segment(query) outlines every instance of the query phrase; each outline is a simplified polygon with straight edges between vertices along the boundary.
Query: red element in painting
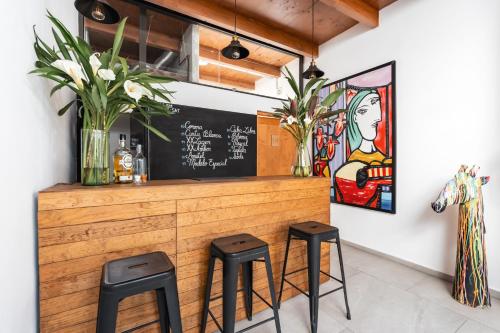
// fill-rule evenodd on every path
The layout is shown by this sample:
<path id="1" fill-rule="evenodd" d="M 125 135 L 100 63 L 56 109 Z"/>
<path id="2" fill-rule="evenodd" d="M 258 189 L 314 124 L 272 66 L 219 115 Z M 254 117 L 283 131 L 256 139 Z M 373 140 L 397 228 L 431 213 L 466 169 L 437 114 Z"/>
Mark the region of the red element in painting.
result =
<path id="1" fill-rule="evenodd" d="M 335 152 L 335 145 L 339 144 L 340 143 L 336 140 L 334 140 L 332 136 L 329 136 L 327 146 L 327 155 L 329 160 L 333 159 Z"/>
<path id="2" fill-rule="evenodd" d="M 328 166 L 328 161 L 326 160 L 319 160 L 314 162 L 314 174 L 316 175 L 320 175 L 324 177 L 329 177 L 329 174 L 327 166 Z"/>
<path id="3" fill-rule="evenodd" d="M 318 150 L 322 150 L 321 149 L 323 146 L 323 129 L 320 127 L 318 127 L 316 133 L 317 131 L 316 138 L 316 146 Z"/>
<path id="4" fill-rule="evenodd" d="M 332 110 L 341 109 L 347 110 L 331 118 L 325 124 L 319 125 L 313 140 L 315 166 L 314 171 L 315 175 L 324 176 L 328 173 L 331 178 L 331 198 L 334 202 L 395 213 L 393 147 L 394 125 L 394 80 L 395 62 L 392 62 L 336 82 L 324 88 L 323 96 L 338 89 L 345 89 L 344 93 L 335 105 Z"/>
<path id="5" fill-rule="evenodd" d="M 335 128 L 334 133 L 335 137 L 341 136 L 340 135 L 344 129 L 346 121 L 345 118 L 345 113 L 340 113 L 338 117 L 334 122 L 335 122 Z"/>

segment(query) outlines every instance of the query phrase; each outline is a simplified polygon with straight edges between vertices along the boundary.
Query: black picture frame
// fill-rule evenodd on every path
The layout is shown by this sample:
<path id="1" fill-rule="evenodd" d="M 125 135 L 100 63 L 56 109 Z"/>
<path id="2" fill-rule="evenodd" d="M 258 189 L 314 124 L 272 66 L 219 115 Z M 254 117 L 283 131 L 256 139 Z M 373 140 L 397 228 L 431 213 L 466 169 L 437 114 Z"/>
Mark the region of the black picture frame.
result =
<path id="1" fill-rule="evenodd" d="M 396 61 L 393 60 L 346 77 L 332 82 L 324 86 L 323 89 L 329 89 L 329 87 L 351 79 L 371 72 L 391 65 L 391 85 L 392 92 L 391 96 L 392 114 L 392 125 L 391 123 L 392 132 L 392 192 L 391 210 L 389 210 L 342 202 L 337 202 L 335 199 L 335 183 L 334 178 L 336 173 L 332 172 L 330 176 L 331 180 L 331 191 L 333 191 L 330 196 L 330 202 L 336 204 L 360 208 L 386 213 L 396 214 L 397 194 L 397 111 L 396 99 L 397 94 L 396 69 Z M 311 141 L 311 152 L 313 152 L 313 166 L 314 164 L 314 156 L 316 141 L 316 137 L 313 133 L 313 138 Z M 316 127 L 314 132 L 316 134 Z"/>

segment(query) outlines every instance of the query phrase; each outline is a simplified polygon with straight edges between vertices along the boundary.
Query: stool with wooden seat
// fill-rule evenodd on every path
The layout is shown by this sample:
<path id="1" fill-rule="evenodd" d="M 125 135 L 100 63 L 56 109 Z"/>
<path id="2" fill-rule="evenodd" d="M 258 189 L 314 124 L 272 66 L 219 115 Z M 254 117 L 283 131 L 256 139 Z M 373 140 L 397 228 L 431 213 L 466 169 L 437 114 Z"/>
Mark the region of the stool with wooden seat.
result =
<path id="1" fill-rule="evenodd" d="M 347 296 L 341 248 L 338 228 L 328 225 L 313 221 L 290 225 L 289 229 L 282 275 L 278 304 L 280 307 L 284 283 L 286 282 L 309 298 L 309 304 L 311 332 L 316 333 L 318 324 L 318 312 L 319 298 L 325 296 L 341 289 L 343 289 L 347 315 L 347 319 L 351 319 Z M 325 272 L 320 270 L 321 242 L 336 243 L 337 247 L 340 266 L 341 279 L 336 278 Z M 301 240 L 307 242 L 307 267 L 286 273 L 286 269 L 290 244 L 292 240 Z M 309 293 L 305 292 L 286 279 L 286 276 L 308 269 L 308 281 Z M 342 286 L 319 295 L 320 273 L 329 277 L 342 284 Z"/>
<path id="2" fill-rule="evenodd" d="M 174 266 L 164 252 L 154 252 L 148 254 L 135 256 L 116 260 L 105 263 L 102 274 L 98 308 L 97 333 L 106 333 L 115 332 L 119 302 L 124 298 L 149 291 L 156 291 L 161 332 L 168 333 L 171 329 L 173 333 L 181 333 L 182 329 L 175 271 Z M 157 322 L 157 321 L 126 331 L 129 332 Z"/>
<path id="3" fill-rule="evenodd" d="M 209 267 L 207 277 L 206 292 L 200 332 L 205 333 L 209 313 L 219 330 L 223 333 L 235 333 L 236 306 L 237 292 L 243 291 L 245 298 L 245 309 L 248 320 L 252 320 L 252 303 L 253 305 L 252 293 L 257 296 L 273 310 L 273 316 L 251 326 L 239 331 L 240 332 L 246 331 L 256 327 L 274 319 L 277 332 L 281 332 L 278 310 L 275 293 L 272 270 L 269 252 L 268 244 L 261 240 L 249 234 L 240 234 L 232 236 L 219 238 L 212 241 L 210 249 L 210 254 Z M 267 301 L 253 289 L 253 261 L 265 263 L 271 299 L 271 304 Z M 222 295 L 211 298 L 211 291 L 215 262 L 217 258 L 222 261 L 223 269 L 223 288 Z M 209 308 L 210 302 L 221 298 L 223 299 L 223 313 L 222 317 L 223 325 L 221 326 Z M 243 282 L 243 288 L 237 291 L 238 274 L 240 266 L 242 266 Z"/>

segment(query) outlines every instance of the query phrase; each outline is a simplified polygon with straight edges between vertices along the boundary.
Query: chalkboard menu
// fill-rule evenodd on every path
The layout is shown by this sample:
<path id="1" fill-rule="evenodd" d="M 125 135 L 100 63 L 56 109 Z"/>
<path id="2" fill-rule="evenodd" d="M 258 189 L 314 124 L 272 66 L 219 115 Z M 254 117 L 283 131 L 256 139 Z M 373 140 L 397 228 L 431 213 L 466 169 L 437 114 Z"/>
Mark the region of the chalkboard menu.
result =
<path id="1" fill-rule="evenodd" d="M 147 134 L 150 179 L 204 178 L 209 177 L 225 177 L 256 176 L 256 115 L 252 115 L 235 112 L 230 112 L 179 105 L 173 105 L 174 114 L 170 117 L 153 117 L 152 125 L 167 135 L 172 142 L 166 142 L 151 133 Z"/>

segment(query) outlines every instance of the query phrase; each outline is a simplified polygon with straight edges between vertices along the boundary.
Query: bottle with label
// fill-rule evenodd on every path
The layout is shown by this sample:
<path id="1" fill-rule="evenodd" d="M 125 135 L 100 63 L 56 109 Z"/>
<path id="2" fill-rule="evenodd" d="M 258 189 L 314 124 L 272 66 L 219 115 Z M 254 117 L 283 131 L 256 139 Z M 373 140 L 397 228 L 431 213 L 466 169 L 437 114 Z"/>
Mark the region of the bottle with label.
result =
<path id="1" fill-rule="evenodd" d="M 143 184 L 147 182 L 147 165 L 145 156 L 143 154 L 142 149 L 142 145 L 138 144 L 136 147 L 136 154 L 133 160 L 133 171 L 134 169 L 133 182 L 136 184 Z"/>
<path id="2" fill-rule="evenodd" d="M 114 177 L 115 183 L 131 183 L 133 180 L 133 160 L 132 155 L 129 150 L 126 146 L 126 134 L 120 134 L 119 146 L 118 150 L 114 153 Z"/>

